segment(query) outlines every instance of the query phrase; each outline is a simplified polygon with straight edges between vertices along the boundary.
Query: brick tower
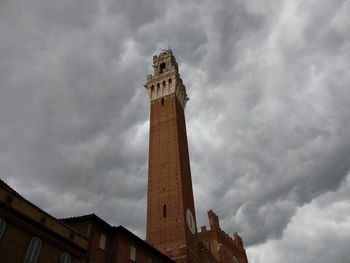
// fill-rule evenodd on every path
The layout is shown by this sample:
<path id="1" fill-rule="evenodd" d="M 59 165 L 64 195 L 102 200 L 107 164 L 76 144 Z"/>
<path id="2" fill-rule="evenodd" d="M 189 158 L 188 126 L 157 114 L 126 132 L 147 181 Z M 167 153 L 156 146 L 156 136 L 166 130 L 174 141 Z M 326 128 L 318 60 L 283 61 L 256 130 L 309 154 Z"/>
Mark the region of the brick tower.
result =
<path id="1" fill-rule="evenodd" d="M 146 238 L 147 242 L 178 262 L 189 263 L 199 263 L 196 221 L 190 167 L 184 110 L 188 99 L 185 87 L 178 71 L 178 65 L 170 49 L 153 58 L 154 75 L 147 75 L 147 82 L 145 86 L 148 92 L 151 104 L 150 119 L 149 158 L 147 211 L 147 229 Z"/>

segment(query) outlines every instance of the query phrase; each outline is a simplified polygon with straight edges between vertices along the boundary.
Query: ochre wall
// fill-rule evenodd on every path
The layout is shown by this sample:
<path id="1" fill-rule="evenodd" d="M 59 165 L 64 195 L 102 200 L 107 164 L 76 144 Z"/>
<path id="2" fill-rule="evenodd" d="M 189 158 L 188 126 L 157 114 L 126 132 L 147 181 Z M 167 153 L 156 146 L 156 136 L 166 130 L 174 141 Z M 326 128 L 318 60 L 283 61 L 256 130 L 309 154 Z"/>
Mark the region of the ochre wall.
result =
<path id="1" fill-rule="evenodd" d="M 59 262 L 62 252 L 69 252 L 72 258 L 72 263 L 85 262 L 84 254 L 72 248 L 70 244 L 65 243 L 50 234 L 50 232 L 40 229 L 33 224 L 29 224 L 28 221 L 24 222 L 18 218 L 14 218 L 6 211 L 0 208 L 0 217 L 5 220 L 6 224 L 5 230 L 0 240 L 0 262 L 23 262 L 30 242 L 33 237 L 38 237 L 42 242 L 42 246 L 38 260 L 38 263 L 55 262 Z"/>

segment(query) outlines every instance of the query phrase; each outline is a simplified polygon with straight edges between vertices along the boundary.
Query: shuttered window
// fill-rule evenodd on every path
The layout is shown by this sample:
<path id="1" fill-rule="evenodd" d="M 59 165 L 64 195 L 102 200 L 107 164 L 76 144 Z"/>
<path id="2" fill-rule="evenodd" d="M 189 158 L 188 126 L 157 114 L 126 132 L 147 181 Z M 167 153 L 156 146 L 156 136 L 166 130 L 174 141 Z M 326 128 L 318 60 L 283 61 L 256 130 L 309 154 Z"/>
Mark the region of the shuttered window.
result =
<path id="1" fill-rule="evenodd" d="M 71 263 L 71 255 L 67 252 L 63 252 L 61 255 L 60 259 L 60 263 Z"/>
<path id="2" fill-rule="evenodd" d="M 0 240 L 2 237 L 6 227 L 6 223 L 4 219 L 0 217 Z"/>
<path id="3" fill-rule="evenodd" d="M 36 263 L 40 254 L 42 243 L 41 239 L 37 237 L 33 237 L 30 242 L 27 250 L 26 255 L 24 259 L 23 263 Z"/>
<path id="4" fill-rule="evenodd" d="M 100 236 L 99 248 L 103 250 L 105 250 L 106 246 L 106 235 L 103 233 L 101 233 Z"/>
<path id="5" fill-rule="evenodd" d="M 134 262 L 136 261 L 136 248 L 133 246 L 131 246 L 130 253 L 130 260 Z"/>
<path id="6" fill-rule="evenodd" d="M 239 262 L 236 256 L 233 256 L 233 258 L 232 262 L 235 263 L 239 263 Z"/>

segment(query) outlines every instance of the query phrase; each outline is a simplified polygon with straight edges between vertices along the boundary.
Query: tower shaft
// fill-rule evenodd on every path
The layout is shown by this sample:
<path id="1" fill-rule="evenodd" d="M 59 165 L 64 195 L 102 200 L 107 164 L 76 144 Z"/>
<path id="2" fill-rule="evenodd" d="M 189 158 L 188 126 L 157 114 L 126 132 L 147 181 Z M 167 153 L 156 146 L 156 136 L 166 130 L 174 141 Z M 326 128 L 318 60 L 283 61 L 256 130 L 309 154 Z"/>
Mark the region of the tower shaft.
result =
<path id="1" fill-rule="evenodd" d="M 151 101 L 150 124 L 149 155 L 147 216 L 147 226 L 146 241 L 178 262 L 198 262 L 198 248 L 195 213 L 190 167 L 185 118 L 184 109 L 188 100 L 185 88 L 178 72 L 178 67 L 172 52 L 168 50 L 153 58 L 154 75 L 148 76 L 146 86 Z"/>

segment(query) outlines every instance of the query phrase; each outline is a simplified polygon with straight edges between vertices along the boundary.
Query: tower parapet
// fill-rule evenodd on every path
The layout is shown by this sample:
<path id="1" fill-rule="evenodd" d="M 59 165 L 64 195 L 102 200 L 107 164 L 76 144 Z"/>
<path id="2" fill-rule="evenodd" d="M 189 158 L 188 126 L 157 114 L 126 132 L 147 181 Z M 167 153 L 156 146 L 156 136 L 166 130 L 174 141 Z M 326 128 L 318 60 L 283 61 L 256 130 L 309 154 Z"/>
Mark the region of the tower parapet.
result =
<path id="1" fill-rule="evenodd" d="M 185 108 L 186 104 L 189 99 L 186 92 L 186 88 L 181 79 L 178 69 L 178 65 L 174 56 L 173 55 L 172 50 L 168 49 L 167 51 L 162 52 L 159 56 L 155 55 L 153 58 L 153 62 L 154 74 L 147 76 L 147 82 L 145 86 L 147 90 L 151 102 L 155 100 L 159 99 L 171 94 L 176 94 L 177 97 L 183 108 Z"/>
<path id="2" fill-rule="evenodd" d="M 214 210 L 209 210 L 208 212 L 208 216 L 210 227 L 211 229 L 216 228 L 220 229 L 219 219 L 217 215 L 212 211 Z"/>

